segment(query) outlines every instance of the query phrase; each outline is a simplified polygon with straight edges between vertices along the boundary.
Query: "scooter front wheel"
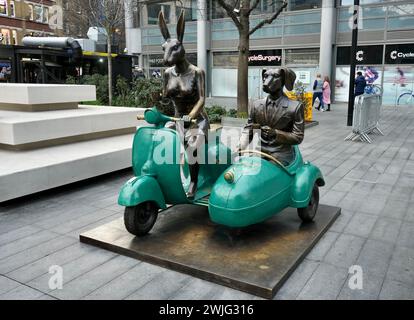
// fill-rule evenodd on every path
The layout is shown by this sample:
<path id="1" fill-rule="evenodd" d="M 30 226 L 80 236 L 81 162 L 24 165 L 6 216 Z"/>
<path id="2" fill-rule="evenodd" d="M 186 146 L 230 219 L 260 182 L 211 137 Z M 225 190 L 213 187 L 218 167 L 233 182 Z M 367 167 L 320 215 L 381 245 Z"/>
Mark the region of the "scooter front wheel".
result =
<path id="1" fill-rule="evenodd" d="M 138 236 L 144 236 L 148 234 L 152 229 L 158 217 L 159 208 L 157 204 L 153 202 L 146 202 L 134 207 L 126 207 L 124 215 L 124 223 L 127 230 L 132 234 Z"/>

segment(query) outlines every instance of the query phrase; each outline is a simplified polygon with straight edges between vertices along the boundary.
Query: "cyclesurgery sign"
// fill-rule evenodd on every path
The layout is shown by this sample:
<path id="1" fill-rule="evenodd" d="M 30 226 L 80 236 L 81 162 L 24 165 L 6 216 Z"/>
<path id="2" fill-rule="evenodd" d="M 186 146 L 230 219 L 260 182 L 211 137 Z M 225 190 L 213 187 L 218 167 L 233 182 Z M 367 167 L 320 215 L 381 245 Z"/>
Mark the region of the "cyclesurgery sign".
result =
<path id="1" fill-rule="evenodd" d="M 250 51 L 249 58 L 249 66 L 281 66 L 282 64 L 282 50 L 278 49 L 274 50 L 262 50 Z"/>
<path id="2" fill-rule="evenodd" d="M 399 44 L 395 45 L 386 45 L 385 63 L 388 64 L 414 64 L 414 44 Z"/>

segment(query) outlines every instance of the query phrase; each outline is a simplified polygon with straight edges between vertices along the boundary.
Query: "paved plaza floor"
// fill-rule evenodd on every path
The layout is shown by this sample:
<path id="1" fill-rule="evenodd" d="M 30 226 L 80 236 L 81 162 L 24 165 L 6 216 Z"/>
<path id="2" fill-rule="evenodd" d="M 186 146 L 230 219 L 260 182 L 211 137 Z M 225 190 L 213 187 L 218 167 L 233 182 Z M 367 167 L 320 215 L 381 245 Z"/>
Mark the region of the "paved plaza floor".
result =
<path id="1" fill-rule="evenodd" d="M 333 105 L 333 112 L 315 113 L 315 119 L 320 121 L 320 125 L 307 130 L 305 141 L 301 147 L 304 157 L 321 167 L 328 185 L 321 189 L 321 203 L 342 207 L 342 215 L 302 263 L 278 293 L 275 299 L 414 299 L 414 107 L 384 107 L 380 126 L 385 136 L 374 136 L 373 144 L 343 141 L 350 131 L 346 124 L 346 105 Z M 0 299 L 239 299 L 258 299 L 257 297 L 80 243 L 78 234 L 123 216 L 123 209 L 116 204 L 118 192 L 122 184 L 133 174 L 129 171 L 123 171 L 83 184 L 0 205 Z M 50 290 L 49 285 L 49 268 L 55 265 L 63 267 L 63 290 Z M 362 266 L 363 275 L 363 290 L 351 290 L 349 286 L 349 268 L 354 265 Z"/>

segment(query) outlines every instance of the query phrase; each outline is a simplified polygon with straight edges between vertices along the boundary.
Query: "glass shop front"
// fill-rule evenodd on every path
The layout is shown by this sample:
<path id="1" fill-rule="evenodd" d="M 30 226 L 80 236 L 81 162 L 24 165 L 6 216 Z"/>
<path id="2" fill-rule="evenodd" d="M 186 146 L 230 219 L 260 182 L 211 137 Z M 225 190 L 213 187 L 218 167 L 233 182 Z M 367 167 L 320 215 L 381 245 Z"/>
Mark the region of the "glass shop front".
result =
<path id="1" fill-rule="evenodd" d="M 412 97 L 414 86 L 414 44 L 395 44 L 391 45 L 382 45 L 362 46 L 358 47 L 356 59 L 358 60 L 357 71 L 361 71 L 365 77 L 368 84 L 380 89 L 383 94 L 383 105 L 414 104 L 414 96 Z M 350 47 L 337 47 L 337 60 L 335 74 L 335 102 L 348 102 L 350 75 Z"/>
<path id="2" fill-rule="evenodd" d="M 286 66 L 293 69 L 297 74 L 298 80 L 304 83 L 311 91 L 311 84 L 317 73 L 319 61 L 319 49 L 314 48 L 308 49 L 287 49 L 251 50 L 249 57 L 249 73 L 248 77 L 249 91 L 249 99 L 258 99 L 263 98 L 267 95 L 263 92 L 262 83 L 262 75 L 266 70 L 282 66 Z M 211 95 L 214 97 L 237 97 L 237 81 L 238 51 L 229 51 L 227 52 L 213 52 L 212 59 L 212 76 Z"/>

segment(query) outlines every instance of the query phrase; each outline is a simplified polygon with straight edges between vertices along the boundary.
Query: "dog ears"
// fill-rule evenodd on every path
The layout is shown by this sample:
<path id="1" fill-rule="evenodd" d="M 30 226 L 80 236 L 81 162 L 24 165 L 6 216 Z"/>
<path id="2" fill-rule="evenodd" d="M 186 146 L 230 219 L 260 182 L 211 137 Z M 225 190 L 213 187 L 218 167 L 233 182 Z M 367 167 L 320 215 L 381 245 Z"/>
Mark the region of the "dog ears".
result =
<path id="1" fill-rule="evenodd" d="M 162 34 L 165 40 L 166 41 L 171 38 L 170 33 L 167 26 L 164 16 L 163 12 L 161 11 L 160 10 L 159 17 L 159 26 Z"/>
<path id="2" fill-rule="evenodd" d="M 177 38 L 181 44 L 182 43 L 183 43 L 184 36 L 185 30 L 185 11 L 183 10 L 181 10 L 181 12 L 180 16 L 178 20 L 177 27 Z"/>
<path id="3" fill-rule="evenodd" d="M 296 80 L 296 74 L 293 70 L 289 68 L 284 67 L 279 69 L 284 73 L 285 86 L 288 91 L 292 91 L 294 88 L 294 84 Z"/>

